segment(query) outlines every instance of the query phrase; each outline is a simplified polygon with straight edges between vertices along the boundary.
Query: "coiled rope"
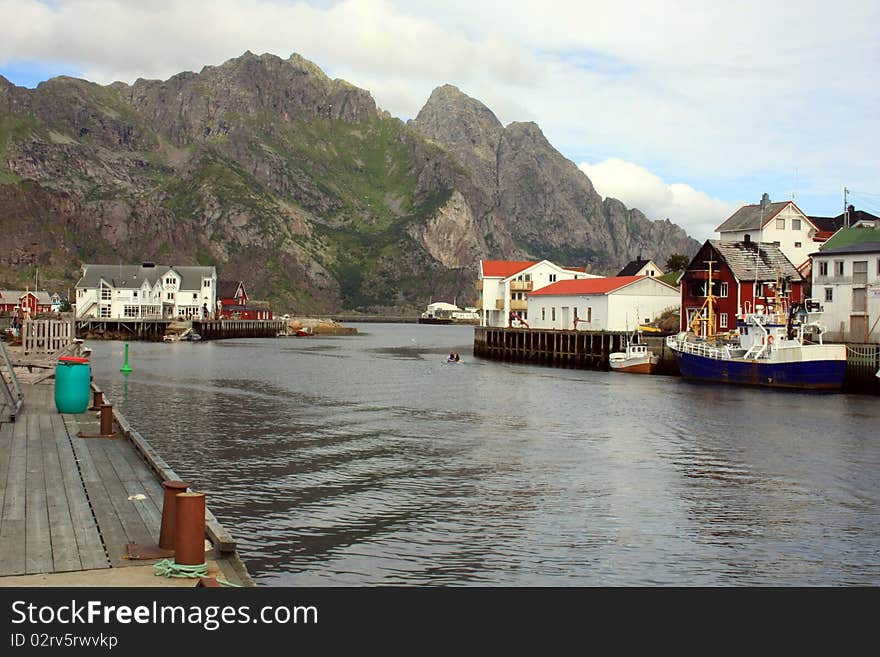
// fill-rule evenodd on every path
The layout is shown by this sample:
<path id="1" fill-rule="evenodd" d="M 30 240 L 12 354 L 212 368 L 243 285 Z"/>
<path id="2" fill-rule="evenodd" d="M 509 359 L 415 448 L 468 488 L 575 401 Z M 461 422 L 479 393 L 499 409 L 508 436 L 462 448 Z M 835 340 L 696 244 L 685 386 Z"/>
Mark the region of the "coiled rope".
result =
<path id="1" fill-rule="evenodd" d="M 207 562 L 197 565 L 182 565 L 177 563 L 172 559 L 165 559 L 154 564 L 155 576 L 163 576 L 169 578 L 202 578 L 208 576 L 208 571 Z M 241 586 L 220 578 L 216 578 L 217 582 L 224 586 L 231 587 L 241 588 Z"/>
<path id="2" fill-rule="evenodd" d="M 153 565 L 156 570 L 155 576 L 164 576 L 170 578 L 198 578 L 207 577 L 207 562 L 197 565 L 182 565 L 177 563 L 172 559 L 164 559 Z"/>

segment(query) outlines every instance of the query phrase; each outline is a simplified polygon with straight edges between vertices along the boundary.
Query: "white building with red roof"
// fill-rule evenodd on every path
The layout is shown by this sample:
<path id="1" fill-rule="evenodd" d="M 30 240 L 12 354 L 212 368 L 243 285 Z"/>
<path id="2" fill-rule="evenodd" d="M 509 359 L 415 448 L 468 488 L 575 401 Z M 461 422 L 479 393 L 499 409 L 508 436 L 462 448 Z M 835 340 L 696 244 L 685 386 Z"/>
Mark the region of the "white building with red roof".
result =
<path id="1" fill-rule="evenodd" d="M 544 329 L 606 331 L 635 331 L 639 324 L 646 324 L 658 318 L 665 310 L 680 306 L 680 293 L 678 289 L 649 276 L 616 276 L 618 277 L 562 280 L 533 291 L 528 296 L 527 308 L 529 328 Z"/>
<path id="2" fill-rule="evenodd" d="M 586 273 L 584 268 L 562 267 L 546 260 L 538 261 L 509 261 L 481 260 L 480 265 L 480 278 L 477 283 L 477 289 L 482 294 L 477 304 L 480 314 L 480 326 L 505 327 L 529 321 L 527 294 L 559 281 L 592 279 L 599 277 Z"/>

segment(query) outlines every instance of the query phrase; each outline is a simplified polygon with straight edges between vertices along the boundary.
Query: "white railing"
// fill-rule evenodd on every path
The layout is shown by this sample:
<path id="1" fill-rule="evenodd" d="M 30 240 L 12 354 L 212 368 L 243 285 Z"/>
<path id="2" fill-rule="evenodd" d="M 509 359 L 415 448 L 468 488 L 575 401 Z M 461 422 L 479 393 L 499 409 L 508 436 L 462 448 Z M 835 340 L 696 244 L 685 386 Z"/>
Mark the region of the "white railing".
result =
<path id="1" fill-rule="evenodd" d="M 691 342 L 679 338 L 679 336 L 669 336 L 667 339 L 667 344 L 671 349 L 694 355 L 715 359 L 728 359 L 732 356 L 726 347 L 721 348 L 709 345 L 703 342 Z"/>

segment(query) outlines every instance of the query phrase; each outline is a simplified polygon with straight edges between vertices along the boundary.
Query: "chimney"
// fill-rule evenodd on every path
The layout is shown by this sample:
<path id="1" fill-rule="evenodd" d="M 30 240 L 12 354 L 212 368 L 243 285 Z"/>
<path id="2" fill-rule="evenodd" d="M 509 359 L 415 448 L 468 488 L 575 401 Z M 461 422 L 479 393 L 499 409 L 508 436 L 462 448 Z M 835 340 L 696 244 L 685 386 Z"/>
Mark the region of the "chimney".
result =
<path id="1" fill-rule="evenodd" d="M 764 193 L 761 199 L 760 206 L 762 209 L 766 208 L 770 201 L 769 195 L 768 193 Z"/>

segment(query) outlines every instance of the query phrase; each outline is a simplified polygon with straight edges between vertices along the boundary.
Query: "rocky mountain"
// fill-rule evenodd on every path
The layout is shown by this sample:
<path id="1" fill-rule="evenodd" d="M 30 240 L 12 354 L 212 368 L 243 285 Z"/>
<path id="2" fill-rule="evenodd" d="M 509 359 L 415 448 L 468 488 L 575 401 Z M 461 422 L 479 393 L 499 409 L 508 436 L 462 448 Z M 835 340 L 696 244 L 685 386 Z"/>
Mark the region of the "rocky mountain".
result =
<path id="1" fill-rule="evenodd" d="M 652 221 L 614 199 L 601 200 L 587 177 L 549 144 L 535 123 L 501 124 L 488 108 L 449 85 L 436 89 L 416 118 L 406 124 L 379 109 L 368 92 L 325 75 L 317 66 L 295 54 L 288 59 L 247 53 L 220 66 L 179 74 L 165 81 L 147 80 L 103 86 L 67 77 L 53 78 L 32 90 L 14 86 L 0 76 L 0 286 L 24 286 L 39 268 L 41 287 L 64 290 L 77 280 L 80 262 L 164 262 L 217 265 L 221 278 L 244 278 L 252 298 L 270 299 L 279 311 L 306 312 L 348 310 L 412 312 L 433 297 L 472 301 L 479 258 L 548 258 L 569 265 L 585 265 L 595 273 L 611 273 L 639 254 L 663 262 L 671 253 L 693 254 L 699 245 L 669 221 Z"/>

